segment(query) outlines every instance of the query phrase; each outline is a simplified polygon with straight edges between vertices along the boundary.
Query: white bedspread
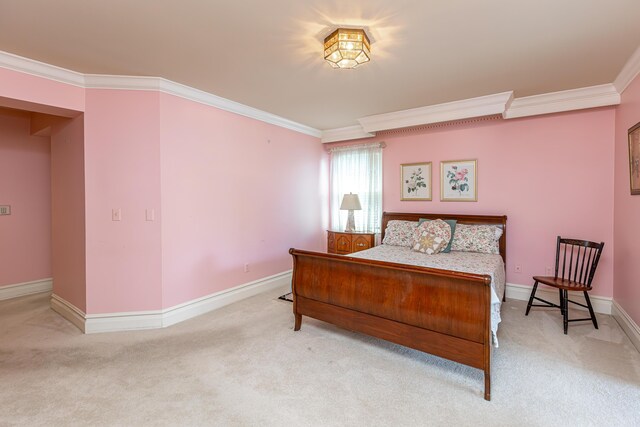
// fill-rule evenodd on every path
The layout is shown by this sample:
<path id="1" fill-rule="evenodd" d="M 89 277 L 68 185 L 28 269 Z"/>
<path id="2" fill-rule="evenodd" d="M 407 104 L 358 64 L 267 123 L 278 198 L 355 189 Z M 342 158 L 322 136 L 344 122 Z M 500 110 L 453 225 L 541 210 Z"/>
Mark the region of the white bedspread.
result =
<path id="1" fill-rule="evenodd" d="M 406 264 L 478 274 L 486 274 L 491 276 L 491 301 L 492 305 L 491 316 L 491 328 L 493 345 L 498 348 L 497 330 L 501 319 L 500 314 L 501 300 L 505 287 L 505 268 L 501 255 L 470 252 L 461 252 L 455 251 L 433 255 L 428 255 L 413 251 L 409 247 L 381 245 L 367 250 L 348 255 L 353 257 L 367 259 Z"/>

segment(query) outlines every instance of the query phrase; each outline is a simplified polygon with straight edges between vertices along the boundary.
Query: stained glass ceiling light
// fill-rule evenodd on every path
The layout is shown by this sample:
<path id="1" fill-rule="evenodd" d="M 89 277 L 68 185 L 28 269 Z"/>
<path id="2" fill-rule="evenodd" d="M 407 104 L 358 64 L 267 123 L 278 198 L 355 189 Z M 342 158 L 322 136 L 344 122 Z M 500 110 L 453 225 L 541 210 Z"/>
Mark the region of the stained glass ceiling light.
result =
<path id="1" fill-rule="evenodd" d="M 370 41 L 363 29 L 353 29 L 339 28 L 324 39 L 324 59 L 334 68 L 351 69 L 370 61 Z"/>

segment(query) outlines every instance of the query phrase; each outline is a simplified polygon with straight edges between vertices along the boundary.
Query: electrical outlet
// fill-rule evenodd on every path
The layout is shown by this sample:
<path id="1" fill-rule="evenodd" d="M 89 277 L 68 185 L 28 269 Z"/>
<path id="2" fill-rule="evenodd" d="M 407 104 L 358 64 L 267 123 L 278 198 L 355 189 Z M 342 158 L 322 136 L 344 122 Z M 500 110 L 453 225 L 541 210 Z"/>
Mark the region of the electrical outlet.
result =
<path id="1" fill-rule="evenodd" d="M 554 274 L 554 272 L 553 267 L 547 266 L 545 270 L 545 274 L 548 276 L 550 276 Z"/>
<path id="2" fill-rule="evenodd" d="M 516 265 L 515 268 L 515 272 L 518 273 L 522 273 L 522 266 L 520 265 Z"/>
<path id="3" fill-rule="evenodd" d="M 249 263 L 245 263 L 244 266 L 244 272 L 246 273 L 250 271 L 250 267 Z"/>
<path id="4" fill-rule="evenodd" d="M 152 209 L 146 209 L 146 221 L 154 221 L 155 219 L 155 210 L 151 208 Z"/>
<path id="5" fill-rule="evenodd" d="M 7 205 L 4 205 L 0 206 L 0 215 L 11 215 L 11 206 Z"/>
<path id="6" fill-rule="evenodd" d="M 121 221 L 121 209 L 119 208 L 116 208 L 112 209 L 112 221 Z"/>

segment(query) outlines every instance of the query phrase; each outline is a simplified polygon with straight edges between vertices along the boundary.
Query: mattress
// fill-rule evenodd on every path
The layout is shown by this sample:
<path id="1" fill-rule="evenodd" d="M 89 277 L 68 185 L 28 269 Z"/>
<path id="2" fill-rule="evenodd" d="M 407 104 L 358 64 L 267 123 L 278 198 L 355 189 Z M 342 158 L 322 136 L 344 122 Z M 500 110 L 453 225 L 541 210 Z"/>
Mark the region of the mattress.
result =
<path id="1" fill-rule="evenodd" d="M 502 297 L 505 287 L 505 269 L 502 257 L 498 254 L 487 254 L 481 253 L 452 251 L 448 253 L 441 253 L 434 255 L 428 255 L 413 251 L 409 247 L 382 245 L 370 249 L 348 255 L 352 257 L 411 265 L 478 274 L 485 274 L 491 276 L 491 322 L 492 342 L 494 346 L 498 348 L 498 341 L 497 336 L 498 326 L 501 321 L 500 312 Z"/>

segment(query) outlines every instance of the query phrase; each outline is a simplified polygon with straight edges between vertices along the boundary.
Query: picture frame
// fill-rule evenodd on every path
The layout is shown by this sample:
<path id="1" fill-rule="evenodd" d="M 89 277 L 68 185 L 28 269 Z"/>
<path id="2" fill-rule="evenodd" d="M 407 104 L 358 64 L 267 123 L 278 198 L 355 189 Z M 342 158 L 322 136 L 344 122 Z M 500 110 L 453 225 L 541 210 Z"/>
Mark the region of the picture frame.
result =
<path id="1" fill-rule="evenodd" d="M 630 195 L 636 195 L 640 194 L 640 122 L 628 130 L 629 158 L 630 189 Z"/>
<path id="2" fill-rule="evenodd" d="M 477 202 L 477 159 L 472 160 L 463 160 L 441 161 L 441 175 L 440 180 L 441 188 L 440 201 L 458 201 Z"/>
<path id="3" fill-rule="evenodd" d="M 432 201 L 432 162 L 420 162 L 418 163 L 409 163 L 400 165 L 401 201 Z"/>

